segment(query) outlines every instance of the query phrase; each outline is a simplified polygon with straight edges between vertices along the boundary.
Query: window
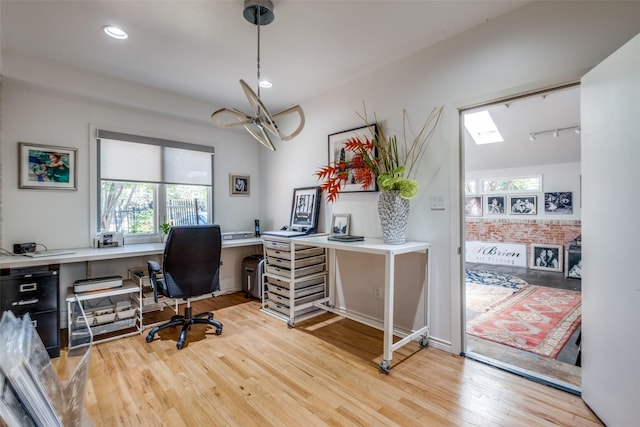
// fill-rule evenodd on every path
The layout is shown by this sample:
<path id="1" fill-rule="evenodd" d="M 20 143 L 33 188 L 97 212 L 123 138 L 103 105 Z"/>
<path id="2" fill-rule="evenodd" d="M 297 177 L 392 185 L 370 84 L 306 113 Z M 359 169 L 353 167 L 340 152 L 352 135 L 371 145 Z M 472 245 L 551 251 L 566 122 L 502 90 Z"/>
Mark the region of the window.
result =
<path id="1" fill-rule="evenodd" d="M 467 131 L 471 135 L 476 145 L 489 144 L 504 141 L 488 110 L 484 110 L 474 113 L 469 113 L 464 116 L 464 125 Z"/>
<path id="2" fill-rule="evenodd" d="M 128 240 L 136 242 L 152 241 L 158 237 L 160 224 L 167 223 L 174 225 L 205 224 L 213 222 L 213 148 L 180 142 L 98 130 L 97 151 L 97 196 L 98 210 L 97 231 L 123 231 Z"/>
<path id="3" fill-rule="evenodd" d="M 542 176 L 538 175 L 536 176 L 513 177 L 507 178 L 486 178 L 481 180 L 482 184 L 482 193 L 517 192 L 542 192 Z"/>

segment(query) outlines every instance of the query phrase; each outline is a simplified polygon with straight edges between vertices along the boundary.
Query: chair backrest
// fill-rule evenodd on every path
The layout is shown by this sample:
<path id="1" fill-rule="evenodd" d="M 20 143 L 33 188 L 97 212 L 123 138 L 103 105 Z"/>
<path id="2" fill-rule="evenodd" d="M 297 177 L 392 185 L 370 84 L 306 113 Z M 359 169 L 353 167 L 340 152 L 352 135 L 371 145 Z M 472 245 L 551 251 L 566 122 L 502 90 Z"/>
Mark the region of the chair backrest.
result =
<path id="1" fill-rule="evenodd" d="M 219 271 L 221 252 L 221 233 L 219 225 L 194 225 L 172 227 L 167 238 L 163 259 L 163 274 L 169 298 L 187 298 L 206 294 L 219 290 Z"/>

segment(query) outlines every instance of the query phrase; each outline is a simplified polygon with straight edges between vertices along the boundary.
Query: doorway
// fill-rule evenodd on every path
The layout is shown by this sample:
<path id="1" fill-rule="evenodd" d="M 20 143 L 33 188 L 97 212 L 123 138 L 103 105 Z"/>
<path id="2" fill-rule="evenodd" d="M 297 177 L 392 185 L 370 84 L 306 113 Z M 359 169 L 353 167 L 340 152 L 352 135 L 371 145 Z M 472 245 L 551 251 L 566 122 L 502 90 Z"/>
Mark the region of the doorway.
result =
<path id="1" fill-rule="evenodd" d="M 461 120 L 464 126 L 464 232 L 465 246 L 464 269 L 465 331 L 464 354 L 471 357 L 571 392 L 580 393 L 581 375 L 581 256 L 581 227 L 580 88 L 574 84 L 477 106 L 461 111 Z"/>

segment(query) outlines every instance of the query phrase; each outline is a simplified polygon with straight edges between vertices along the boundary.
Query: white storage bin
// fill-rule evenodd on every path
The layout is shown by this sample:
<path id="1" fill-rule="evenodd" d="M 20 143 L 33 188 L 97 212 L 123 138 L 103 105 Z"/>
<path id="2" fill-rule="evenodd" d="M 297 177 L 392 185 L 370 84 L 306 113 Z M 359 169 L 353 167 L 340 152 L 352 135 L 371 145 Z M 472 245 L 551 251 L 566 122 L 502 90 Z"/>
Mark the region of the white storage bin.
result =
<path id="1" fill-rule="evenodd" d="M 325 267 L 325 263 L 319 264 L 308 267 L 299 268 L 292 271 L 287 268 L 277 267 L 279 266 L 271 265 L 267 264 L 265 267 L 268 273 L 281 276 L 287 278 L 291 277 L 295 279 L 317 273 L 323 272 Z"/>
<path id="2" fill-rule="evenodd" d="M 321 264 L 325 262 L 325 255 L 320 255 L 318 256 L 311 257 L 300 259 L 296 258 L 293 262 L 293 268 L 298 269 L 303 267 L 307 267 L 312 265 Z M 286 268 L 290 268 L 293 261 L 279 258 L 267 258 L 267 264 L 271 264 L 279 267 Z"/>

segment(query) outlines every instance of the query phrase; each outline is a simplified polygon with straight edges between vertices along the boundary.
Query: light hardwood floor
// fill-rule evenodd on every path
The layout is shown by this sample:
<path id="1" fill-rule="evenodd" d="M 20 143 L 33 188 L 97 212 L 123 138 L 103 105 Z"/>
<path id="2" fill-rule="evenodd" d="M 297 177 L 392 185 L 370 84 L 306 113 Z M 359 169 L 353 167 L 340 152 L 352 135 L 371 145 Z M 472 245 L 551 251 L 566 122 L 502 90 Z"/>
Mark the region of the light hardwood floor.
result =
<path id="1" fill-rule="evenodd" d="M 583 426 L 602 425 L 579 397 L 434 348 L 420 350 L 417 343 L 411 343 L 395 353 L 390 375 L 379 374 L 377 367 L 382 355 L 382 332 L 338 316 L 324 314 L 287 329 L 286 323 L 260 311 L 258 302 L 247 299 L 240 293 L 194 303 L 194 312 L 214 309 L 216 318 L 225 324 L 222 335 L 216 336 L 211 327 L 196 324 L 189 333 L 185 349 L 177 350 L 175 345 L 179 329 L 160 332 L 152 343 L 145 343 L 145 334 L 99 344 L 92 347 L 86 406 L 95 426 L 473 426 Z M 66 359 L 64 350 L 62 357 L 53 361 L 60 371 Z"/>

